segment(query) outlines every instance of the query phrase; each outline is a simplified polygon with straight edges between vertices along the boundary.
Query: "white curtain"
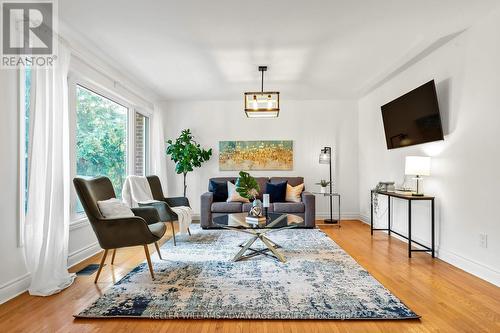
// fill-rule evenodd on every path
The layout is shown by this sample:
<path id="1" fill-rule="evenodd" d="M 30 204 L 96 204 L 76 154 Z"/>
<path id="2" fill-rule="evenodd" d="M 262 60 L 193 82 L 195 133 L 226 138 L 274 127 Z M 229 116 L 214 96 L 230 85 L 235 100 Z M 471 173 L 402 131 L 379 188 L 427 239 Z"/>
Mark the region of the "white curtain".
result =
<path id="1" fill-rule="evenodd" d="M 25 251 L 27 267 L 31 275 L 31 284 L 28 291 L 32 295 L 46 296 L 59 292 L 72 284 L 75 277 L 67 271 L 68 242 L 70 213 L 69 208 L 70 172 L 68 102 L 68 85 L 67 80 L 70 57 L 70 53 L 66 47 L 60 44 L 58 57 L 53 68 L 32 68 L 32 93 L 30 113 L 30 133 L 31 153 L 29 165 L 28 207 L 25 225 Z"/>
<path id="2" fill-rule="evenodd" d="M 162 188 L 164 192 L 164 196 L 167 196 L 167 168 L 166 145 L 164 134 L 163 123 L 163 114 L 161 109 L 155 104 L 152 120 L 151 161 L 151 174 L 157 175 L 159 177 L 162 184 Z"/>

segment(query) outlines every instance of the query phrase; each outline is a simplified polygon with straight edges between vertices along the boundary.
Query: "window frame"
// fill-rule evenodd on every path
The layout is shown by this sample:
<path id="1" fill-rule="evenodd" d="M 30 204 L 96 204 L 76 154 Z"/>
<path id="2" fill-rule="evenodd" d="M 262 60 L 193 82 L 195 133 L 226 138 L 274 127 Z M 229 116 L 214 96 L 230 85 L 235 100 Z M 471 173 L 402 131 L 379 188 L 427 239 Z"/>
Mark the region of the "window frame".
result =
<path id="1" fill-rule="evenodd" d="M 25 191 L 26 187 L 26 163 L 25 159 L 26 149 L 25 145 L 26 137 L 26 120 L 25 122 L 26 112 L 25 102 L 26 94 L 26 83 L 25 79 L 26 71 L 24 67 L 20 67 L 18 70 L 17 80 L 18 79 L 17 85 L 19 90 L 18 97 L 18 108 L 19 112 L 18 123 L 19 134 L 18 139 L 18 152 L 19 156 L 18 161 L 18 215 L 17 246 L 20 248 L 24 246 L 24 229 L 26 217 L 25 203 L 26 199 Z"/>
<path id="2" fill-rule="evenodd" d="M 100 85 L 89 79 L 77 73 L 70 72 L 68 79 L 68 98 L 70 141 L 69 139 L 70 151 L 70 159 L 71 161 L 70 174 L 72 180 L 76 175 L 76 132 L 77 110 L 77 95 L 76 97 L 77 85 L 114 102 L 126 108 L 127 109 L 126 158 L 126 176 L 132 172 L 136 173 L 134 169 L 135 151 L 135 137 L 134 133 L 135 121 L 135 113 L 137 112 L 151 119 L 151 113 L 136 106 L 122 97 L 118 93 Z M 73 186 L 70 195 L 70 210 L 71 214 L 70 221 L 70 226 L 83 223 L 88 219 L 84 212 L 80 213 L 76 213 L 77 196 Z M 147 134 L 149 141 L 151 137 L 151 129 Z M 146 174 L 150 164 L 148 160 Z"/>
<path id="3" fill-rule="evenodd" d="M 144 141 L 145 139 L 144 156 L 145 154 L 144 163 L 144 176 L 148 175 L 150 170 L 151 160 L 151 141 L 152 137 L 151 130 L 151 125 L 152 113 L 140 108 L 135 107 L 133 115 L 133 133 L 135 134 L 136 119 L 136 113 L 141 115 L 147 119 L 147 121 L 145 124 L 145 134 Z M 134 162 L 135 158 L 137 152 L 135 148 L 136 147 L 135 142 L 135 135 L 133 137 L 133 150 Z M 135 175 L 135 161 L 131 166 L 131 170 L 133 170 Z"/>
<path id="4" fill-rule="evenodd" d="M 69 118 L 70 176 L 72 180 L 76 175 L 76 96 L 76 89 L 78 85 L 127 108 L 126 159 L 126 175 L 136 171 L 133 167 L 135 157 L 135 137 L 133 129 L 135 125 L 135 112 L 148 118 L 148 126 L 146 135 L 148 143 L 145 152 L 145 175 L 149 174 L 152 160 L 151 149 L 153 111 L 146 107 L 139 107 L 133 102 L 121 96 L 116 82 L 112 84 L 100 84 L 107 81 L 102 79 L 92 80 L 93 75 L 88 76 L 77 69 L 70 69 L 68 76 L 67 98 Z M 26 114 L 25 103 L 25 68 L 19 68 L 17 72 L 18 104 L 18 190 L 17 196 L 18 200 L 17 246 L 21 248 L 24 244 L 24 229 L 26 217 L 25 206 L 26 197 L 25 192 L 26 183 L 25 174 L 26 167 L 25 154 L 26 127 L 25 118 Z M 85 213 L 75 213 L 77 198 L 74 188 L 70 183 L 70 230 L 89 224 Z"/>

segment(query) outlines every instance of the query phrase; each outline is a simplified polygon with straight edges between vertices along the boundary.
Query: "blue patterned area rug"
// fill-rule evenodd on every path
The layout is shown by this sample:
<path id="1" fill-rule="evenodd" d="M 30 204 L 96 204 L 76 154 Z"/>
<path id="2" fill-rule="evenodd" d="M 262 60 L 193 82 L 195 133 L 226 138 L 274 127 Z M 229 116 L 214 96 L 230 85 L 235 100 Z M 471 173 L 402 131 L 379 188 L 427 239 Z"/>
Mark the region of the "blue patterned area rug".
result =
<path id="1" fill-rule="evenodd" d="M 260 256 L 233 263 L 232 258 L 238 250 L 238 244 L 248 238 L 247 234 L 225 230 L 202 230 L 195 226 L 192 230 L 192 237 L 179 235 L 176 248 L 170 240 L 161 249 L 163 261 L 154 253 L 152 257 L 156 279 L 152 281 L 146 262 L 140 264 L 76 317 L 81 318 L 111 318 L 122 317 L 164 319 L 182 318 L 191 319 L 214 318 L 249 319 L 413 319 L 420 318 L 374 278 L 323 232 L 317 229 L 293 229 L 278 231 L 269 237 L 282 246 L 281 250 L 288 262 L 284 264 L 270 257 Z"/>

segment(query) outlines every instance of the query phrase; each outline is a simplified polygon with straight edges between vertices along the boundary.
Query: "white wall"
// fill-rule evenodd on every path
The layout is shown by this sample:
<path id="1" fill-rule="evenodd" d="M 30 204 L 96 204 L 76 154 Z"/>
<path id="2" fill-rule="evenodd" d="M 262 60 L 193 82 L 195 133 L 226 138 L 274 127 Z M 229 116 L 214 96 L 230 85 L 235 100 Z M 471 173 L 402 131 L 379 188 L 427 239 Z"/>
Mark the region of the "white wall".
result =
<path id="1" fill-rule="evenodd" d="M 437 240 L 439 257 L 461 268 L 500 286 L 500 225 L 498 215 L 498 190 L 500 186 L 500 148 L 498 134 L 500 123 L 500 41 L 498 33 L 500 29 L 500 11 L 496 11 L 485 19 L 363 98 L 359 102 L 359 178 L 360 212 L 366 221 L 370 216 L 369 191 L 378 181 L 391 180 L 401 183 L 404 172 L 404 158 L 408 155 L 423 155 L 432 156 L 432 174 L 424 183 L 425 192 L 437 196 Z M 380 106 L 431 79 L 435 78 L 445 135 L 445 141 L 387 151 L 385 141 Z M 414 211 L 414 236 L 428 244 L 430 239 L 429 222 L 429 210 L 425 203 L 416 203 Z M 406 232 L 407 210 L 406 202 L 395 201 L 393 219 L 395 229 Z M 387 218 L 385 201 L 381 207 L 378 221 L 379 225 L 385 225 Z M 480 248 L 479 243 L 479 233 L 488 234 L 488 248 Z"/>
<path id="2" fill-rule="evenodd" d="M 18 159 L 19 127 L 18 98 L 18 71 L 1 69 L 0 74 L 0 113 L 2 120 L 0 124 L 0 153 L 3 159 L 0 165 L 0 205 L 1 216 L 0 221 L 0 303 L 8 297 L 26 288 L 29 277 L 26 270 L 24 257 L 22 249 L 18 247 L 18 226 L 19 216 L 18 183 L 19 165 Z"/>
<path id="3" fill-rule="evenodd" d="M 209 101 L 187 102 L 170 102 L 163 105 L 165 112 L 165 134 L 167 138 L 176 138 L 182 129 L 190 128 L 200 144 L 207 148 L 213 148 L 213 157 L 199 169 L 188 175 L 188 196 L 197 215 L 200 210 L 200 195 L 207 191 L 208 179 L 215 176 L 228 176 L 237 175 L 237 172 L 219 171 L 218 160 L 218 142 L 226 140 L 293 140 L 294 148 L 294 171 L 254 171 L 250 173 L 255 176 L 269 176 L 280 175 L 305 177 L 306 190 L 320 190 L 314 183 L 329 177 L 327 165 L 320 165 L 318 161 L 320 149 L 325 146 L 333 146 L 336 158 L 334 169 L 335 189 L 342 193 L 342 210 L 344 218 L 358 218 L 357 151 L 357 106 L 355 101 L 308 101 L 288 100 L 283 96 L 279 118 L 269 119 L 250 119 L 246 117 L 243 110 L 242 101 Z M 182 195 L 182 175 L 174 174 L 174 164 L 169 161 L 168 195 Z M 325 216 L 329 210 L 327 198 L 316 197 L 318 217 Z"/>

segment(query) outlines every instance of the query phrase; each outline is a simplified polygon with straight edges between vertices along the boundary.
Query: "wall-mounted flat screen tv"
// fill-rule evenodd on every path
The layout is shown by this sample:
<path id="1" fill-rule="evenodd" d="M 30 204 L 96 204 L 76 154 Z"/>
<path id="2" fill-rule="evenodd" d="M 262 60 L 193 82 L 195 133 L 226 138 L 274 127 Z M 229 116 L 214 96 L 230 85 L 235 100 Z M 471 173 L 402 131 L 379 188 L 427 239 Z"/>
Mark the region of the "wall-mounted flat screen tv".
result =
<path id="1" fill-rule="evenodd" d="M 420 144 L 444 139 L 434 79 L 381 107 L 387 146 L 390 149 Z"/>

